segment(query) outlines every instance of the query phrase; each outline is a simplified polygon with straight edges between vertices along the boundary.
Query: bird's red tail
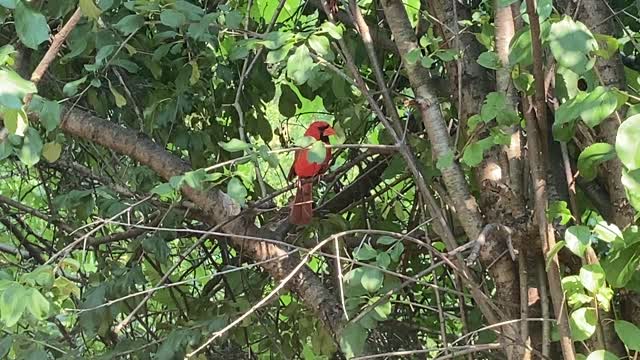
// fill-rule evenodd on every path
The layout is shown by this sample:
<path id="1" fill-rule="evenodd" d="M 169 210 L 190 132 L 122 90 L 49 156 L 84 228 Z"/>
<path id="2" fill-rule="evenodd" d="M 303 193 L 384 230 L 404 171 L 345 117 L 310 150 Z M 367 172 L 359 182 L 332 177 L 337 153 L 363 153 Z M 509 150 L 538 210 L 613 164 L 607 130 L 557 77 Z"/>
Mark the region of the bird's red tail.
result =
<path id="1" fill-rule="evenodd" d="M 292 204 L 289 218 L 289 222 L 296 225 L 305 225 L 311 222 L 313 215 L 313 207 L 312 182 L 308 181 L 303 183 L 299 180 L 297 183 L 297 189 L 294 201 Z"/>

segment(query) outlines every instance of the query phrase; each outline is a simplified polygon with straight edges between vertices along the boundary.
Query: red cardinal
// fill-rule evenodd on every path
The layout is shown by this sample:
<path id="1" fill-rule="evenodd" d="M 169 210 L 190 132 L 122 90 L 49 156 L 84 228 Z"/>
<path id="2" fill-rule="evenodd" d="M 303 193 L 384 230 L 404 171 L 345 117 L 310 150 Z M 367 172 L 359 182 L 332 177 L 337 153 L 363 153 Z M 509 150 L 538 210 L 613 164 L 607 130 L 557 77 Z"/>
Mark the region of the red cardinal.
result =
<path id="1" fill-rule="evenodd" d="M 313 163 L 307 159 L 309 149 L 303 149 L 295 151 L 295 156 L 294 163 L 289 172 L 288 179 L 292 181 L 295 176 L 299 178 L 297 185 L 297 189 L 294 201 L 291 206 L 289 222 L 298 225 L 305 225 L 310 223 L 313 216 L 313 211 L 312 204 L 313 200 L 312 187 L 312 181 L 304 181 L 312 178 L 327 171 L 331 160 L 331 149 L 326 147 L 326 156 L 323 163 Z M 303 135 L 312 137 L 317 140 L 322 140 L 325 144 L 329 144 L 329 135 L 336 135 L 335 130 L 327 123 L 323 121 L 314 121 Z"/>

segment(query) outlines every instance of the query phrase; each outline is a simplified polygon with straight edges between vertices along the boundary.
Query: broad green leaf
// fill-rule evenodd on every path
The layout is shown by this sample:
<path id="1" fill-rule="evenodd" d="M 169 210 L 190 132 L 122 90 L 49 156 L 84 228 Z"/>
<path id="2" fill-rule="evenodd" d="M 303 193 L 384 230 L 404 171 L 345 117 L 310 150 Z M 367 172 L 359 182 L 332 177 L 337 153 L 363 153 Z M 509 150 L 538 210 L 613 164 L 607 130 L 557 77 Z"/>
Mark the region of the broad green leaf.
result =
<path id="1" fill-rule="evenodd" d="M 390 245 L 394 244 L 399 241 L 398 239 L 390 236 L 384 235 L 382 236 L 380 236 L 377 240 L 377 244 L 386 245 Z"/>
<path id="2" fill-rule="evenodd" d="M 244 206 L 246 202 L 246 198 L 248 193 L 246 189 L 242 183 L 237 177 L 233 177 L 228 183 L 227 188 L 227 194 L 242 206 Z"/>
<path id="3" fill-rule="evenodd" d="M 0 47 L 0 66 L 4 65 L 8 63 L 12 54 L 16 53 L 16 49 L 11 45 L 5 45 Z"/>
<path id="4" fill-rule="evenodd" d="M 197 61 L 191 61 L 190 64 L 192 69 L 191 74 L 189 81 L 189 84 L 193 86 L 194 85 L 200 80 L 200 76 L 201 76 Z"/>
<path id="5" fill-rule="evenodd" d="M 637 139 L 640 139 L 640 114 L 629 117 L 619 126 L 616 139 L 615 149 L 618 156 L 625 167 L 629 170 L 640 169 L 640 141 Z"/>
<path id="6" fill-rule="evenodd" d="M 336 40 L 338 40 L 342 38 L 343 31 L 343 27 L 340 25 L 336 25 L 328 21 L 326 21 L 321 25 L 320 30 L 321 32 L 326 33 Z"/>
<path id="7" fill-rule="evenodd" d="M 14 336 L 12 335 L 4 335 L 0 341 L 0 358 L 7 358 L 7 356 L 9 352 L 10 351 L 14 340 Z"/>
<path id="8" fill-rule="evenodd" d="M 270 51 L 267 56 L 266 61 L 267 64 L 273 64 L 278 63 L 284 60 L 288 55 L 291 49 L 293 48 L 294 44 L 292 43 L 288 43 L 275 50 Z"/>
<path id="9" fill-rule="evenodd" d="M 564 238 L 567 248 L 577 255 L 583 257 L 586 250 L 590 245 L 591 233 L 590 229 L 588 227 L 580 225 L 575 226 L 571 226 L 566 230 Z"/>
<path id="10" fill-rule="evenodd" d="M 479 64 L 484 67 L 489 69 L 496 70 L 500 68 L 502 66 L 500 60 L 495 52 L 489 51 L 488 51 L 481 54 L 480 55 L 477 60 L 478 64 Z"/>
<path id="11" fill-rule="evenodd" d="M 377 251 L 370 245 L 365 243 L 362 247 L 358 248 L 354 255 L 356 259 L 356 260 L 363 261 L 372 259 L 376 257 L 377 255 Z"/>
<path id="12" fill-rule="evenodd" d="M 405 55 L 405 61 L 409 64 L 414 64 L 421 58 L 422 54 L 421 50 L 419 48 L 415 48 L 411 50 Z"/>
<path id="13" fill-rule="evenodd" d="M 63 92 L 66 96 L 70 97 L 76 94 L 78 90 L 78 87 L 84 83 L 87 79 L 87 77 L 85 76 L 81 78 L 65 84 L 63 88 Z"/>
<path id="14" fill-rule="evenodd" d="M 0 299 L 0 318 L 6 327 L 12 327 L 19 321 L 22 316 L 26 306 L 25 296 L 26 296 L 28 290 L 16 282 L 5 288 Z"/>
<path id="15" fill-rule="evenodd" d="M 320 164 L 325 161 L 327 152 L 325 146 L 324 142 L 320 141 L 316 141 L 311 147 L 308 152 L 307 156 L 308 162 Z"/>
<path id="16" fill-rule="evenodd" d="M 139 15 L 133 14 L 124 17 L 114 25 L 115 28 L 125 35 L 129 35 L 134 32 L 141 28 L 144 24 L 145 18 Z"/>
<path id="17" fill-rule="evenodd" d="M 300 85 L 304 84 L 309 78 L 311 74 L 311 71 L 315 64 L 313 62 L 308 49 L 305 45 L 300 45 L 296 50 L 294 54 L 288 59 L 287 66 L 287 76 L 295 82 L 295 84 Z"/>
<path id="18" fill-rule="evenodd" d="M 583 341 L 591 337 L 595 331 L 596 326 L 597 322 L 597 314 L 595 309 L 590 307 L 583 307 L 572 312 L 570 316 L 570 324 L 572 336 L 572 341 Z"/>
<path id="19" fill-rule="evenodd" d="M 599 86 L 587 94 L 582 103 L 582 110 L 580 113 L 581 118 L 588 126 L 592 128 L 599 124 L 616 110 L 618 103 L 617 92 L 601 86 Z"/>
<path id="20" fill-rule="evenodd" d="M 607 281 L 612 288 L 622 288 L 630 281 L 640 264 L 640 243 L 635 243 L 620 250 L 614 251 L 601 261 L 601 265 L 605 271 Z"/>
<path id="21" fill-rule="evenodd" d="M 391 258 L 394 262 L 398 262 L 404 250 L 404 245 L 402 242 L 398 242 L 395 244 L 387 250 Z"/>
<path id="22" fill-rule="evenodd" d="M 593 231 L 598 237 L 600 239 L 608 243 L 612 243 L 615 241 L 623 241 L 623 235 L 619 228 L 614 223 L 610 224 L 605 221 L 601 221 L 594 227 Z"/>
<path id="23" fill-rule="evenodd" d="M 376 320 L 380 321 L 384 321 L 387 320 L 392 310 L 392 305 L 390 301 L 385 301 L 385 302 L 375 307 L 374 310 L 373 314 L 375 315 Z M 370 304 L 372 304 L 380 299 L 378 298 L 380 297 L 374 297 L 370 300 Z"/>
<path id="24" fill-rule="evenodd" d="M 251 145 L 241 140 L 234 138 L 227 142 L 219 142 L 218 145 L 220 145 L 225 151 L 230 152 L 236 152 L 243 151 L 247 150 L 251 148 Z"/>
<path id="25" fill-rule="evenodd" d="M 169 183 L 163 183 L 154 187 L 151 191 L 151 193 L 156 194 L 160 196 L 166 196 L 170 194 L 173 194 L 175 190 Z"/>
<path id="26" fill-rule="evenodd" d="M 308 43 L 311 49 L 328 61 L 334 61 L 334 55 L 331 49 L 329 39 L 325 36 L 313 35 L 309 38 Z"/>
<path id="27" fill-rule="evenodd" d="M 625 189 L 625 192 L 630 204 L 638 211 L 640 211 L 640 169 L 636 169 L 632 171 L 628 171 L 623 168 L 622 173 L 621 182 Z"/>
<path id="28" fill-rule="evenodd" d="M 618 356 L 612 353 L 605 350 L 596 350 L 589 354 L 589 356 L 585 359 L 588 360 L 619 360 Z"/>
<path id="29" fill-rule="evenodd" d="M 375 292 L 382 287 L 383 282 L 384 278 L 384 274 L 380 270 L 368 267 L 364 269 L 361 279 L 361 286 L 365 289 L 370 293 L 374 293 Z"/>
<path id="30" fill-rule="evenodd" d="M 471 167 L 475 167 L 481 163 L 484 157 L 484 152 L 491 148 L 494 144 L 493 139 L 489 137 L 473 143 L 468 146 L 465 150 L 462 157 L 461 161 L 467 165 Z"/>
<path id="31" fill-rule="evenodd" d="M 25 1 L 21 1 L 16 4 L 14 15 L 15 17 L 15 28 L 18 36 L 23 44 L 29 48 L 36 50 L 40 44 L 48 40 L 50 35 L 50 29 L 44 16 L 27 5 Z M 3 82 L 1 79 L 0 84 Z"/>
<path id="32" fill-rule="evenodd" d="M 503 93 L 495 92 L 490 92 L 486 97 L 481 109 L 481 116 L 483 121 L 487 122 L 497 117 L 501 112 L 505 111 L 506 103 L 506 98 Z"/>
<path id="33" fill-rule="evenodd" d="M 37 112 L 39 115 L 39 121 L 45 128 L 48 133 L 56 129 L 60 123 L 61 119 L 61 114 L 62 110 L 61 106 L 57 101 L 53 101 L 45 99 L 36 95 L 33 98 L 28 110 Z"/>
<path id="34" fill-rule="evenodd" d="M 597 166 L 602 163 L 615 158 L 616 155 L 614 147 L 610 144 L 606 143 L 596 143 L 587 147 L 580 153 L 577 164 L 580 175 L 589 181 L 593 180 L 597 175 Z"/>
<path id="35" fill-rule="evenodd" d="M 365 269 L 362 267 L 358 267 L 344 274 L 345 294 L 348 297 L 358 297 L 367 294 L 367 291 L 363 287 L 361 282 Z"/>
<path id="36" fill-rule="evenodd" d="M 22 106 L 22 100 L 25 95 L 37 92 L 35 85 L 31 82 L 20 77 L 17 73 L 10 69 L 6 68 L 0 68 L 0 105 L 10 109 L 20 109 Z"/>
<path id="37" fill-rule="evenodd" d="M 54 142 L 51 142 L 47 143 L 43 146 L 42 155 L 48 162 L 52 163 L 58 160 L 61 154 L 62 148 L 62 146 L 58 143 Z"/>
<path id="38" fill-rule="evenodd" d="M 9 9 L 15 9 L 16 5 L 18 0 L 0 0 L 0 6 L 2 6 Z M 2 357 L 0 354 L 0 358 Z"/>
<path id="39" fill-rule="evenodd" d="M 18 154 L 19 159 L 27 166 L 33 166 L 39 162 L 43 146 L 41 138 L 38 132 L 32 128 L 28 128 L 23 139 L 23 144 L 21 150 Z"/>
<path id="40" fill-rule="evenodd" d="M 29 126 L 28 120 L 26 112 L 22 110 L 8 109 L 4 111 L 4 124 L 10 134 L 14 134 L 20 136 L 24 136 Z"/>
<path id="41" fill-rule="evenodd" d="M 98 19 L 102 11 L 101 11 L 99 7 L 97 7 L 94 1 L 95 0 L 79 0 L 79 6 L 83 14 L 84 15 L 91 19 L 96 20 Z"/>
<path id="42" fill-rule="evenodd" d="M 549 46 L 554 57 L 558 64 L 569 69 L 578 74 L 582 74 L 589 70 L 593 67 L 595 60 L 591 57 L 591 53 L 598 49 L 598 45 L 590 30 L 583 23 L 575 21 L 566 15 L 561 21 L 552 23 L 549 38 Z"/>
<path id="43" fill-rule="evenodd" d="M 339 342 L 343 353 L 348 359 L 362 354 L 364 350 L 365 345 L 368 334 L 367 330 L 359 324 L 349 323 L 341 333 Z"/>
<path id="44" fill-rule="evenodd" d="M 203 184 L 207 178 L 207 174 L 204 169 L 198 169 L 198 170 L 186 172 L 183 178 L 186 185 L 199 190 L 203 190 Z"/>
<path id="45" fill-rule="evenodd" d="M 526 67 L 532 64 L 531 39 L 531 34 L 529 26 L 523 26 L 523 28 L 515 34 L 512 41 L 510 46 L 509 57 L 509 63 L 510 67 L 520 64 L 522 67 Z"/>
<path id="46" fill-rule="evenodd" d="M 270 50 L 274 50 L 280 48 L 288 42 L 292 38 L 292 34 L 289 32 L 278 31 L 274 31 L 265 35 L 263 40 L 261 42 L 266 48 Z"/>
<path id="47" fill-rule="evenodd" d="M 160 15 L 160 19 L 161 23 L 165 25 L 173 28 L 177 28 L 185 24 L 186 20 L 185 15 L 180 12 L 176 10 L 170 9 L 164 9 Z"/>
<path id="48" fill-rule="evenodd" d="M 376 265 L 386 270 L 391 262 L 391 258 L 390 255 L 386 252 L 378 252 L 376 258 Z"/>
<path id="49" fill-rule="evenodd" d="M 46 318 L 49 312 L 50 306 L 49 302 L 36 288 L 31 288 L 26 291 L 25 298 L 27 308 L 32 315 L 37 319 L 42 320 Z"/>
<path id="50" fill-rule="evenodd" d="M 581 283 L 586 289 L 592 293 L 595 293 L 605 286 L 605 276 L 604 271 L 599 264 L 589 264 L 583 266 L 580 270 L 580 277 Z"/>
<path id="51" fill-rule="evenodd" d="M 285 84 L 282 84 L 280 97 L 278 103 L 278 107 L 279 111 L 283 116 L 288 117 L 293 117 L 296 112 L 296 108 L 302 108 L 302 103 L 300 99 L 296 93 L 291 89 L 291 87 Z"/>
<path id="52" fill-rule="evenodd" d="M 614 327 L 616 332 L 624 344 L 631 350 L 636 351 L 640 351 L 640 328 L 632 323 L 622 320 L 616 320 L 614 323 Z"/>
<path id="53" fill-rule="evenodd" d="M 602 57 L 605 59 L 609 59 L 617 53 L 619 48 L 619 44 L 617 39 L 611 36 L 602 34 L 594 34 L 594 36 L 597 41 L 599 46 L 598 50 L 593 53 L 598 56 Z"/>

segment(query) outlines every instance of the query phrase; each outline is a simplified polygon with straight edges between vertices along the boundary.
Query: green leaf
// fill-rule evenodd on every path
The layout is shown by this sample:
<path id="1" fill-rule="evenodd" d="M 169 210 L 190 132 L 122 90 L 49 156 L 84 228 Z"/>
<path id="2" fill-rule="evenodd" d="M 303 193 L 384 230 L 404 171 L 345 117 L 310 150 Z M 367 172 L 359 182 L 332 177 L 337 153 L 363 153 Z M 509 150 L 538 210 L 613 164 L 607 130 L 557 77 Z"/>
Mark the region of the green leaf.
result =
<path id="1" fill-rule="evenodd" d="M 60 123 L 61 119 L 61 105 L 57 101 L 53 101 L 42 98 L 36 95 L 32 100 L 29 109 L 38 113 L 39 115 L 39 121 L 45 128 L 48 133 L 56 129 Z"/>
<path id="2" fill-rule="evenodd" d="M 0 68 L 0 105 L 12 109 L 20 109 L 22 106 L 22 100 L 25 95 L 37 92 L 35 85 L 30 81 L 24 79 L 12 70 L 5 68 Z"/>
<path id="3" fill-rule="evenodd" d="M 233 177 L 229 182 L 227 186 L 227 194 L 242 206 L 244 206 L 246 202 L 246 198 L 248 193 L 246 189 L 242 183 L 237 177 Z"/>
<path id="4" fill-rule="evenodd" d="M 287 56 L 294 45 L 293 43 L 288 43 L 275 50 L 270 51 L 268 54 L 265 62 L 268 64 L 273 64 L 278 63 L 284 60 Z"/>
<path id="5" fill-rule="evenodd" d="M 329 39 L 325 36 L 312 35 L 308 41 L 309 46 L 318 54 L 328 61 L 333 61 L 335 57 L 333 52 L 331 50 L 330 43 Z"/>
<path id="6" fill-rule="evenodd" d="M 585 124 L 592 128 L 596 126 L 614 112 L 618 105 L 618 101 L 617 92 L 599 85 L 585 97 L 581 105 L 582 109 L 580 115 Z"/>
<path id="7" fill-rule="evenodd" d="M 640 241 L 620 250 L 614 251 L 600 263 L 605 271 L 607 283 L 608 282 L 612 288 L 622 288 L 630 281 L 640 264 Z"/>
<path id="8" fill-rule="evenodd" d="M 637 114 L 628 118 L 619 126 L 617 134 L 615 147 L 617 155 L 625 167 L 629 170 L 640 169 L 640 141 L 637 139 L 640 139 L 640 114 Z"/>
<path id="9" fill-rule="evenodd" d="M 570 324 L 572 336 L 572 341 L 583 341 L 590 338 L 595 331 L 596 326 L 597 322 L 597 314 L 595 309 L 590 307 L 585 307 L 576 310 L 570 314 Z"/>
<path id="10" fill-rule="evenodd" d="M 377 240 L 377 244 L 386 245 L 390 245 L 394 244 L 399 241 L 398 239 L 390 236 L 384 235 L 382 236 L 380 236 Z"/>
<path id="11" fill-rule="evenodd" d="M 79 2 L 79 6 L 83 14 L 84 15 L 91 19 L 96 20 L 98 19 L 101 13 L 101 9 L 97 7 L 94 1 L 95 0 L 80 0 Z"/>
<path id="12" fill-rule="evenodd" d="M 605 274 L 600 264 L 589 264 L 583 266 L 580 270 L 580 277 L 581 283 L 586 289 L 592 293 L 596 293 L 605 286 Z"/>
<path id="13" fill-rule="evenodd" d="M 125 35 L 129 35 L 133 33 L 143 26 L 145 21 L 144 17 L 136 14 L 132 14 L 124 17 L 114 25 L 116 29 Z"/>
<path id="14" fill-rule="evenodd" d="M 558 253 L 565 245 L 565 241 L 559 241 L 552 247 L 546 255 L 546 261 L 545 268 L 548 272 L 550 266 L 553 259 Z"/>
<path id="15" fill-rule="evenodd" d="M 251 145 L 241 140 L 234 138 L 227 142 L 220 142 L 218 143 L 225 151 L 230 152 L 234 152 L 245 151 L 251 148 Z"/>
<path id="16" fill-rule="evenodd" d="M 598 45 L 590 30 L 583 23 L 575 21 L 566 15 L 561 21 L 553 23 L 551 26 L 549 38 L 549 46 L 554 57 L 559 65 L 570 69 L 577 74 L 583 74 L 592 68 L 595 62 L 590 53 L 598 49 Z"/>
<path id="17" fill-rule="evenodd" d="M 322 164 L 325 161 L 327 152 L 325 146 L 324 142 L 320 141 L 316 141 L 311 147 L 307 155 L 307 159 L 312 163 Z"/>
<path id="18" fill-rule="evenodd" d="M 4 111 L 4 124 L 10 134 L 14 134 L 20 136 L 24 136 L 29 126 L 27 115 L 25 111 L 21 110 L 8 109 Z"/>
<path id="19" fill-rule="evenodd" d="M 15 28 L 19 38 L 24 45 L 34 50 L 38 48 L 38 45 L 48 40 L 50 35 L 50 29 L 44 16 L 30 8 L 24 1 L 20 1 L 16 5 L 14 14 L 15 18 Z"/>
<path id="20" fill-rule="evenodd" d="M 621 182 L 624 187 L 627 198 L 632 206 L 638 211 L 640 211 L 640 168 L 632 171 L 628 171 L 623 168 L 622 173 Z"/>
<path id="21" fill-rule="evenodd" d="M 51 142 L 47 143 L 43 146 L 42 155 L 48 162 L 52 163 L 58 160 L 61 154 L 62 148 L 62 146 L 58 143 L 54 142 Z"/>
<path id="22" fill-rule="evenodd" d="M 17 2 L 17 0 L 0 0 L 0 6 L 2 6 L 9 9 L 15 9 Z M 1 358 L 2 358 L 1 354 L 0 357 Z"/>
<path id="23" fill-rule="evenodd" d="M 294 54 L 288 59 L 287 66 L 287 76 L 295 82 L 295 84 L 300 85 L 304 84 L 309 78 L 311 74 L 311 71 L 315 64 L 309 54 L 309 49 L 304 45 L 300 45 L 296 50 Z"/>
<path id="24" fill-rule="evenodd" d="M 5 288 L 0 299 L 0 318 L 6 327 L 13 327 L 21 318 L 26 306 L 25 297 L 27 293 L 27 289 L 15 282 Z"/>
<path id="25" fill-rule="evenodd" d="M 585 226 L 580 225 L 576 226 L 571 226 L 566 230 L 564 238 L 567 248 L 577 255 L 583 257 L 586 250 L 590 245 L 591 232 L 589 228 Z"/>
<path id="26" fill-rule="evenodd" d="M 358 248 L 354 255 L 355 259 L 359 261 L 363 261 L 372 259 L 376 257 L 378 253 L 377 252 L 371 245 L 365 243 L 362 247 Z"/>
<path id="27" fill-rule="evenodd" d="M 618 242 L 622 241 L 623 235 L 619 228 L 614 224 L 610 224 L 605 221 L 599 221 L 593 229 L 594 234 L 598 235 L 598 238 L 608 243 L 612 243 L 618 241 Z"/>
<path id="28" fill-rule="evenodd" d="M 422 54 L 421 50 L 418 48 L 414 48 L 409 51 L 405 56 L 405 61 L 409 64 L 414 64 L 421 58 Z"/>
<path id="29" fill-rule="evenodd" d="M 492 92 L 487 95 L 485 100 L 481 109 L 481 116 L 483 121 L 487 122 L 497 117 L 498 115 L 506 110 L 506 98 L 505 94 L 498 92 Z"/>
<path id="30" fill-rule="evenodd" d="M 577 164 L 580 175 L 589 181 L 595 179 L 597 175 L 597 166 L 602 163 L 615 158 L 616 154 L 614 147 L 610 144 L 606 143 L 596 143 L 587 147 L 580 153 Z"/>
<path id="31" fill-rule="evenodd" d="M 163 183 L 154 187 L 151 191 L 151 193 L 156 194 L 162 197 L 167 196 L 174 193 L 175 189 L 168 183 Z"/>
<path id="32" fill-rule="evenodd" d="M 41 320 L 46 319 L 50 309 L 50 303 L 36 288 L 31 288 L 27 290 L 25 296 L 26 306 L 29 311 L 36 319 Z"/>
<path id="33" fill-rule="evenodd" d="M 326 33 L 336 40 L 338 40 L 342 38 L 343 31 L 343 27 L 338 25 L 336 25 L 328 21 L 326 21 L 321 25 L 320 30 L 320 32 L 325 33 Z"/>
<path id="34" fill-rule="evenodd" d="M 589 356 L 584 360 L 619 360 L 618 356 L 612 353 L 605 350 L 596 350 L 589 354 Z"/>
<path id="35" fill-rule="evenodd" d="M 370 293 L 374 293 L 375 292 L 382 287 L 383 282 L 384 278 L 384 274 L 380 270 L 373 268 L 365 268 L 362 275 L 361 282 L 362 287 Z"/>
<path id="36" fill-rule="evenodd" d="M 397 242 L 397 243 L 387 250 L 391 258 L 394 262 L 398 262 L 404 250 L 404 244 L 401 242 Z"/>
<path id="37" fill-rule="evenodd" d="M 279 111 L 283 116 L 288 117 L 293 117 L 296 112 L 296 108 L 302 108 L 302 103 L 298 96 L 291 88 L 291 87 L 285 84 L 281 84 L 281 92 L 278 104 Z"/>
<path id="38" fill-rule="evenodd" d="M 484 157 L 484 152 L 494 146 L 493 138 L 489 137 L 473 143 L 466 147 L 461 160 L 462 162 L 471 167 L 474 167 L 480 164 Z"/>
<path id="39" fill-rule="evenodd" d="M 110 81 L 109 82 L 109 87 L 110 91 L 114 97 L 115 103 L 118 108 L 121 108 L 127 104 L 127 102 L 124 96 L 115 89 L 112 85 Z"/>
<path id="40" fill-rule="evenodd" d="M 26 132 L 23 140 L 23 144 L 21 150 L 18 154 L 19 159 L 27 166 L 33 166 L 39 162 L 43 144 L 39 134 L 35 129 L 29 128 Z"/>
<path id="41" fill-rule="evenodd" d="M 373 312 L 377 321 L 384 321 L 388 319 L 390 314 L 391 314 L 392 309 L 392 305 L 390 301 L 385 301 L 385 302 L 375 307 Z M 379 297 L 375 297 L 373 298 L 372 298 L 370 303 L 373 304 L 374 302 L 379 300 Z"/>
<path id="42" fill-rule="evenodd" d="M 509 56 L 509 63 L 510 67 L 517 65 L 521 65 L 522 67 L 526 67 L 532 64 L 531 39 L 531 34 L 529 26 L 523 26 L 523 28 L 515 34 L 510 47 Z"/>
<path id="43" fill-rule="evenodd" d="M 360 355 L 363 353 L 368 333 L 366 329 L 360 325 L 356 323 L 349 323 L 340 334 L 340 338 L 339 342 L 342 350 L 347 359 Z"/>
<path id="44" fill-rule="evenodd" d="M 491 51 L 488 51 L 481 54 L 480 55 L 477 60 L 478 64 L 479 64 L 484 67 L 489 69 L 496 70 L 500 68 L 502 66 L 500 61 L 496 53 Z"/>
<path id="45" fill-rule="evenodd" d="M 69 97 L 70 97 L 76 94 L 78 90 L 78 87 L 84 83 L 87 79 L 87 76 L 85 76 L 81 78 L 65 84 L 63 88 L 63 94 Z"/>
<path id="46" fill-rule="evenodd" d="M 631 350 L 636 351 L 640 351 L 640 328 L 633 324 L 629 322 L 622 320 L 616 320 L 614 323 L 614 327 L 616 332 L 624 344 Z"/>
<path id="47" fill-rule="evenodd" d="M 207 172 L 203 169 L 198 169 L 198 170 L 186 172 L 183 178 L 186 185 L 192 188 L 200 190 L 204 188 L 203 184 L 207 179 Z"/>
<path id="48" fill-rule="evenodd" d="M 391 262 L 391 258 L 390 255 L 386 252 L 378 252 L 376 258 L 376 265 L 386 270 Z"/>
<path id="49" fill-rule="evenodd" d="M 270 50 L 274 50 L 282 47 L 292 38 L 292 34 L 289 32 L 278 31 L 274 31 L 265 35 L 264 40 L 260 41 L 266 48 Z M 294 44 L 289 44 L 292 45 Z"/>
<path id="50" fill-rule="evenodd" d="M 177 28 L 185 24 L 186 20 L 185 15 L 180 12 L 176 10 L 170 9 L 164 9 L 160 15 L 160 19 L 161 23 L 165 25 L 173 28 Z"/>
<path id="51" fill-rule="evenodd" d="M 594 52 L 595 55 L 602 57 L 605 59 L 609 59 L 617 53 L 619 48 L 619 43 L 617 39 L 611 36 L 603 34 L 594 34 L 594 36 L 599 45 L 599 49 Z"/>
<path id="52" fill-rule="evenodd" d="M 14 339 L 13 335 L 4 335 L 0 341 L 0 358 L 7 358 L 8 353 L 11 349 Z"/>

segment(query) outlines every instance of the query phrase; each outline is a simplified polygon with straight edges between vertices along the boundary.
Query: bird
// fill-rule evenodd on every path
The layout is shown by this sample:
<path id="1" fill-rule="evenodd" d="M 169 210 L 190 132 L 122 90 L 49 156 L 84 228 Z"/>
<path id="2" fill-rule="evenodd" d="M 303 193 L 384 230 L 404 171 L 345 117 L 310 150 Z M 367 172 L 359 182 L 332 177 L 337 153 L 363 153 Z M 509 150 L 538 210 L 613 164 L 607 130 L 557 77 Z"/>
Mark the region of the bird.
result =
<path id="1" fill-rule="evenodd" d="M 291 205 L 289 217 L 289 223 L 296 225 L 306 225 L 311 222 L 313 215 L 313 209 L 312 178 L 324 173 L 328 170 L 331 160 L 331 148 L 326 147 L 326 155 L 323 163 L 315 163 L 308 160 L 309 149 L 302 149 L 296 150 L 295 155 L 294 162 L 288 174 L 288 180 L 291 181 L 297 176 L 298 180 L 296 184 L 296 195 Z M 329 145 L 329 136 L 336 135 L 335 131 L 326 121 L 313 121 L 304 134 L 317 140 Z"/>

